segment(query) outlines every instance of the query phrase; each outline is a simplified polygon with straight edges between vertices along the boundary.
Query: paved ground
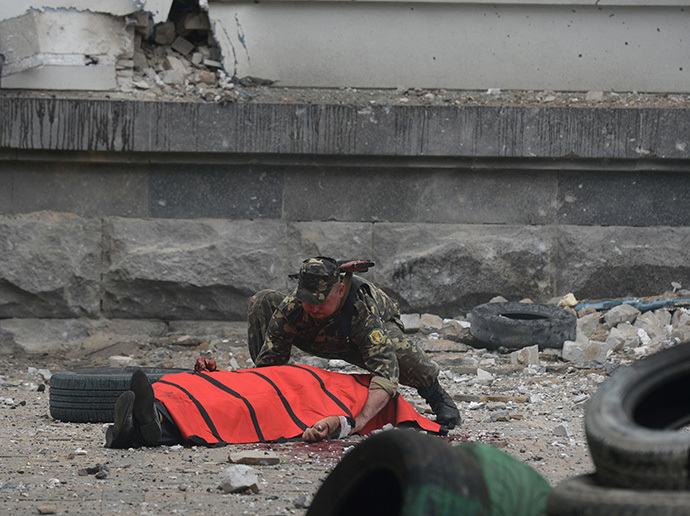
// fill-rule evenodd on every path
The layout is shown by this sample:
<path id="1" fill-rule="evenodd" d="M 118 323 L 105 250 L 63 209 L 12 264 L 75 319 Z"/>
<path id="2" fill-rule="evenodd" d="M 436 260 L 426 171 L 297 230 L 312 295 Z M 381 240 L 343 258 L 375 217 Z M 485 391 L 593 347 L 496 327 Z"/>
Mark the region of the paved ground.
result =
<path id="1" fill-rule="evenodd" d="M 127 355 L 141 366 L 192 367 L 197 356 L 215 357 L 221 370 L 230 368 L 233 359 L 246 366 L 244 325 L 238 324 L 236 337 L 212 343 L 140 342 L 119 343 L 101 352 L 68 348 L 45 356 L 9 357 L 0 358 L 0 439 L 3 445 L 0 455 L 0 496 L 3 514 L 163 514 L 253 514 L 268 515 L 305 514 L 310 499 L 342 455 L 364 438 L 357 437 L 314 445 L 295 443 L 231 446 L 216 449 L 167 447 L 133 450 L 112 450 L 103 448 L 105 425 L 59 422 L 49 416 L 49 389 L 43 385 L 50 372 L 88 366 L 107 366 L 110 355 Z M 533 370 L 511 365 L 510 355 L 476 349 L 457 342 L 430 340 L 420 334 L 419 339 L 443 368 L 442 382 L 457 401 L 465 422 L 445 439 L 453 444 L 472 439 L 497 446 L 538 470 L 553 486 L 565 478 L 593 470 L 582 427 L 585 402 L 607 375 L 603 369 L 576 368 L 561 362 L 551 352 L 540 353 L 541 367 Z M 274 450 L 281 462 L 273 466 L 253 466 L 258 474 L 260 491 L 254 494 L 224 494 L 218 489 L 220 473 L 229 466 L 228 455 L 234 451 L 257 448 Z M 402 388 L 402 394 L 422 411 L 427 408 L 412 389 Z M 494 402 L 479 397 L 486 395 L 503 396 Z M 492 377 L 478 376 L 478 368 L 487 371 Z M 334 364 L 336 370 L 348 372 L 353 369 Z"/>

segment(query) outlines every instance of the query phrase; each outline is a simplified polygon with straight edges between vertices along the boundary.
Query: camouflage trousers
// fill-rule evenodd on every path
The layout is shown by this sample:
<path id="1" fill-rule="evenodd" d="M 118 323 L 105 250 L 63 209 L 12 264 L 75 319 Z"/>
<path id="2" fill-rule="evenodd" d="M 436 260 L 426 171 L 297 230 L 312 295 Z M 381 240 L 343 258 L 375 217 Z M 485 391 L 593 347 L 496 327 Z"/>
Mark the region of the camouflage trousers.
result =
<path id="1" fill-rule="evenodd" d="M 416 388 L 432 386 L 438 376 L 440 368 L 415 342 L 406 337 L 401 326 L 395 321 L 386 321 L 383 326 L 395 347 L 399 370 L 399 383 Z M 262 290 L 250 298 L 248 313 L 248 347 L 251 358 L 255 363 L 264 342 L 267 328 L 273 314 L 286 295 L 274 290 Z M 342 353 L 339 358 L 366 370 L 367 368 L 361 355 L 356 347 L 348 346 L 344 344 Z M 298 341 L 294 344 L 307 353 L 316 353 L 308 346 L 302 347 Z"/>

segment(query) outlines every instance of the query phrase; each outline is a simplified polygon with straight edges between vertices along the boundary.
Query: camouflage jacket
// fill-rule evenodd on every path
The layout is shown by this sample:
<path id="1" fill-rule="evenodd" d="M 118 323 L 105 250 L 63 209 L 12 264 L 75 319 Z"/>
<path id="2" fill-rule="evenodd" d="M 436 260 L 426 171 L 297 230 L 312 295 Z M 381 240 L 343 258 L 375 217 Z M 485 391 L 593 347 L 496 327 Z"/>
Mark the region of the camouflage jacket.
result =
<path id="1" fill-rule="evenodd" d="M 315 321 L 303 310 L 302 305 L 295 297 L 295 292 L 287 296 L 277 308 L 267 327 L 264 343 L 257 360 L 256 366 L 279 365 L 288 362 L 293 345 L 310 354 L 329 359 L 341 359 L 364 368 L 373 374 L 372 384 L 387 391 L 393 395 L 397 389 L 399 377 L 399 368 L 395 345 L 386 331 L 385 324 L 395 323 L 402 329 L 398 304 L 378 288 L 355 275 L 346 304 L 337 312 L 323 321 Z"/>

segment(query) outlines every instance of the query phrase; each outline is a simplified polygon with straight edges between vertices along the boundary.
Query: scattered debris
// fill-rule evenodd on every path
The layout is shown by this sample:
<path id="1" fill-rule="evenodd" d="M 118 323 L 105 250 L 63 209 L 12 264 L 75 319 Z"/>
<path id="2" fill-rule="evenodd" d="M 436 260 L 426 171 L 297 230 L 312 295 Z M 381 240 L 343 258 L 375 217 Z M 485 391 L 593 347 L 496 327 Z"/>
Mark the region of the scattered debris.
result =
<path id="1" fill-rule="evenodd" d="M 294 501 L 294 507 L 300 509 L 304 509 L 308 508 L 311 504 L 311 499 L 305 494 L 300 494 Z"/>
<path id="2" fill-rule="evenodd" d="M 568 424 L 568 423 L 565 422 L 558 425 L 554 428 L 554 435 L 562 437 L 572 437 L 573 433 L 570 428 Z"/>
<path id="3" fill-rule="evenodd" d="M 108 465 L 97 464 L 94 466 L 79 469 L 78 476 L 83 476 L 94 475 L 98 479 L 104 479 L 108 477 L 110 470 Z"/>
<path id="4" fill-rule="evenodd" d="M 280 459 L 276 453 L 266 450 L 247 450 L 242 452 L 231 453 L 228 458 L 229 462 L 237 464 L 256 465 L 274 465 L 279 463 Z"/>
<path id="5" fill-rule="evenodd" d="M 249 466 L 240 464 L 228 467 L 220 473 L 220 480 L 218 488 L 225 494 L 242 492 L 247 493 L 259 493 L 258 483 L 259 483 L 255 470 Z"/>
<path id="6" fill-rule="evenodd" d="M 271 443 L 210 448 L 177 446 L 131 450 L 103 449 L 104 424 L 58 422 L 48 416 L 48 396 L 31 385 L 43 385 L 52 372 L 81 367 L 108 367 L 109 352 L 97 353 L 57 351 L 50 355 L 31 357 L 0 357 L 0 378 L 4 399 L 11 398 L 11 404 L 0 403 L 0 438 L 5 443 L 3 462 L 5 473 L 0 482 L 7 512 L 18 514 L 44 507 L 48 514 L 76 510 L 81 503 L 96 503 L 100 511 L 116 514 L 139 512 L 158 514 L 199 511 L 196 504 L 203 500 L 205 514 L 305 514 L 313 496 L 328 473 L 353 446 L 365 438 L 359 436 L 310 445 L 300 442 Z M 566 478 L 593 471 L 582 424 L 586 405 L 612 371 L 690 338 L 690 307 L 676 306 L 633 312 L 622 306 L 598 310 L 589 307 L 578 311 L 576 340 L 560 349 L 487 349 L 468 335 L 466 314 L 442 321 L 441 328 L 422 326 L 408 337 L 423 344 L 441 368 L 440 380 L 462 413 L 464 423 L 444 437 L 452 444 L 468 441 L 485 442 L 500 447 L 538 470 L 554 486 Z M 217 362 L 218 369 L 227 370 L 239 365 L 251 367 L 246 346 L 246 327 L 237 327 L 237 332 L 220 338 L 200 338 L 192 332 L 163 334 L 124 349 L 115 347 L 108 350 L 115 356 L 125 353 L 144 366 L 191 368 L 200 354 Z M 300 363 L 320 360 L 319 364 L 345 372 L 362 372 L 344 361 L 312 358 L 295 349 L 291 360 Z M 400 385 L 399 392 L 429 417 L 434 417 L 414 388 Z M 228 467 L 245 468 L 251 479 L 233 484 L 225 476 Z M 184 345 L 185 335 L 202 343 L 195 347 Z M 674 295 L 687 298 L 690 293 L 679 288 Z M 626 316 L 613 318 L 618 310 L 626 310 Z"/>

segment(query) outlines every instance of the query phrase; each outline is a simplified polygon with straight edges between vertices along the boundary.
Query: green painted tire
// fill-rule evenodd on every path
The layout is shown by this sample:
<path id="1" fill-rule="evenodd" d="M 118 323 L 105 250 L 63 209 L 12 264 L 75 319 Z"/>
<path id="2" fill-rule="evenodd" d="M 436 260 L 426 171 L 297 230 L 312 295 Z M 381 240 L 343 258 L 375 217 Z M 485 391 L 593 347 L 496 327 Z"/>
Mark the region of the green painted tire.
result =
<path id="1" fill-rule="evenodd" d="M 391 430 L 368 438 L 346 454 L 322 485 L 310 506 L 307 516 L 464 516 L 507 514 L 514 516 L 540 516 L 544 514 L 549 488 L 548 484 L 538 473 L 496 448 L 478 443 L 451 446 L 441 438 L 422 434 L 412 430 Z"/>

